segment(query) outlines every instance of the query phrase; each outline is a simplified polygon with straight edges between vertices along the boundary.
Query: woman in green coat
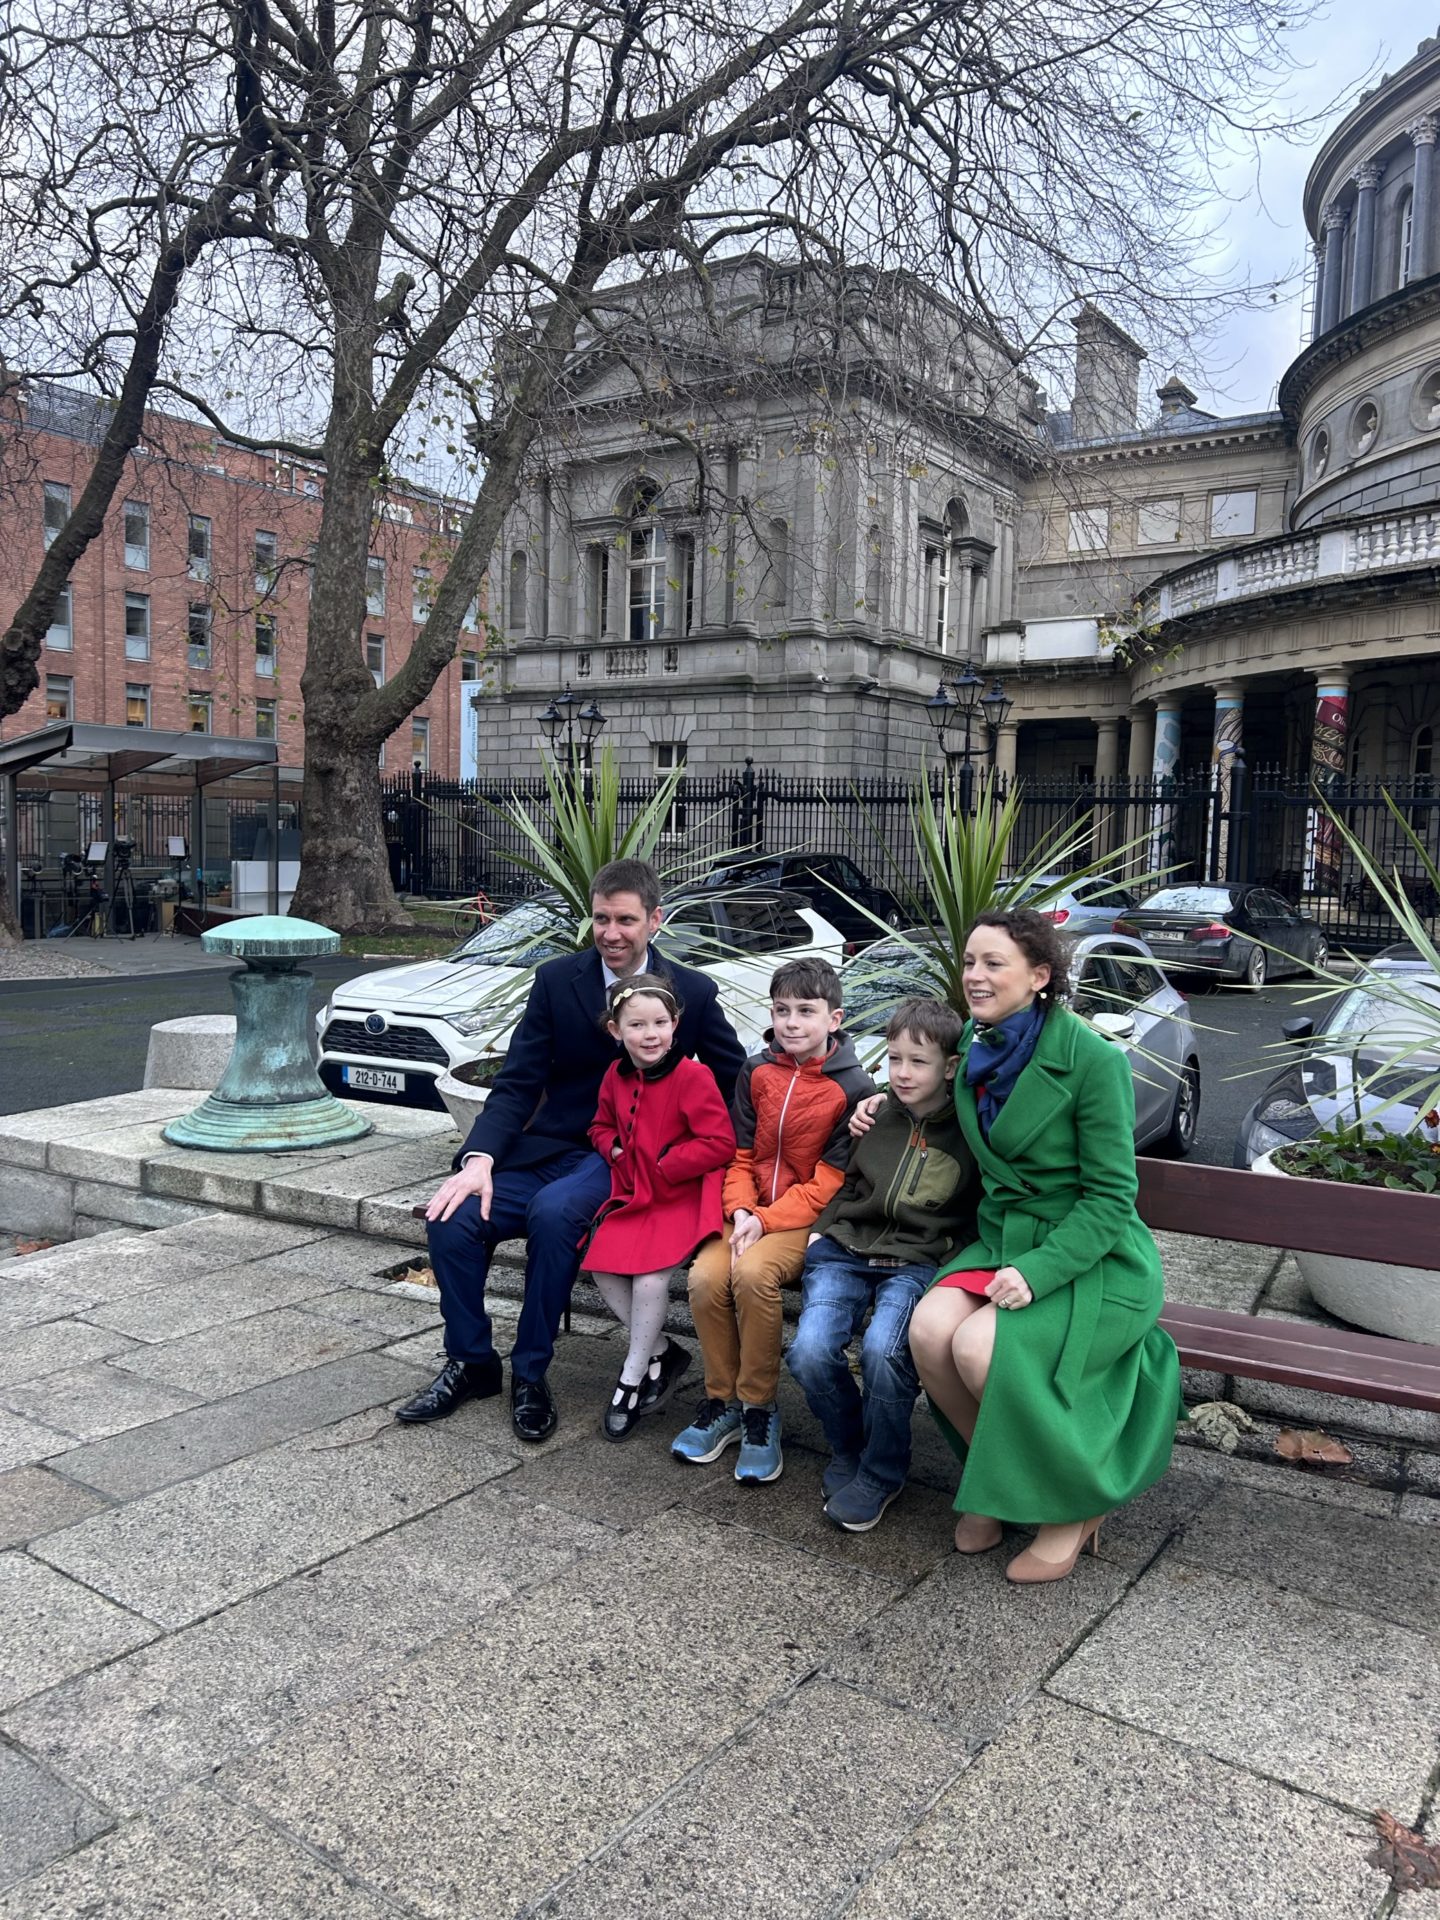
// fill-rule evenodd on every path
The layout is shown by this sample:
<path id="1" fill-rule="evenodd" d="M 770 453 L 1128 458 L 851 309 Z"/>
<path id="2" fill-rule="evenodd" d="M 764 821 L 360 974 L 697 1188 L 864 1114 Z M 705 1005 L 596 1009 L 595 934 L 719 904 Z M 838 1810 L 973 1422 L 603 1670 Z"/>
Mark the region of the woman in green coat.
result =
<path id="1" fill-rule="evenodd" d="M 981 914 L 967 941 L 962 978 L 972 1022 L 964 1035 L 956 1093 L 960 1121 L 983 1176 L 977 1239 L 946 1266 L 913 1315 L 910 1344 L 932 1408 L 962 1463 L 955 1546 L 962 1552 L 984 1552 L 1001 1543 L 1001 1520 L 1039 1526 L 1034 1543 L 1006 1569 L 1011 1581 L 1027 1583 L 1064 1578 L 1105 1514 L 1156 1482 L 1166 1471 L 1181 1406 L 1177 1349 L 1156 1324 L 1163 1300 L 1162 1270 L 1153 1238 L 1135 1211 L 1134 1089 L 1126 1054 L 1065 1007 L 1066 951 L 1052 924 L 1038 913 L 1022 910 Z"/>

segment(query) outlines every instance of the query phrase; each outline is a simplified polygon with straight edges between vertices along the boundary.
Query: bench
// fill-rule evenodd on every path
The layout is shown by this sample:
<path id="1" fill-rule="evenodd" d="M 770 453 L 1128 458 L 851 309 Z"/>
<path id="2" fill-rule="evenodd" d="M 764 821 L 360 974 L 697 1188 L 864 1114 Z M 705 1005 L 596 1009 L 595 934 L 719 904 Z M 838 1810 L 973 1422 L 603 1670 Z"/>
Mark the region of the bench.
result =
<path id="1" fill-rule="evenodd" d="M 1305 1180 L 1282 1180 L 1231 1169 L 1144 1159 L 1139 1161 L 1139 1214 L 1152 1229 L 1371 1260 L 1381 1248 L 1387 1260 L 1436 1272 L 1440 1287 L 1440 1204 L 1433 1196 Z M 1185 1366 L 1440 1413 L 1440 1347 L 1329 1327 L 1172 1304 L 1160 1316 Z"/>

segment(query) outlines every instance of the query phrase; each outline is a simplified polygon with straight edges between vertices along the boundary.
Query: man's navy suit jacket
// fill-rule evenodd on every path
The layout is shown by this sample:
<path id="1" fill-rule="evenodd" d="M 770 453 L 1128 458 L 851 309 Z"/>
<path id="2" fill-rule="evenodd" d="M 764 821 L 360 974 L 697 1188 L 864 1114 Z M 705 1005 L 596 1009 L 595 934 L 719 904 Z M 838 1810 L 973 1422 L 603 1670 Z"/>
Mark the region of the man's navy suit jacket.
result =
<path id="1" fill-rule="evenodd" d="M 601 1024 L 606 999 L 601 958 L 593 946 L 585 953 L 548 961 L 537 970 L 523 1015 L 514 1032 L 504 1064 L 454 1163 L 457 1169 L 467 1154 L 492 1154 L 497 1170 L 535 1167 L 558 1155 L 589 1146 L 588 1131 L 596 1112 L 600 1081 L 620 1051 Z M 651 951 L 660 972 L 671 980 L 683 1008 L 675 1045 L 710 1068 L 728 1106 L 746 1053 L 718 1002 L 715 983 L 703 973 L 668 962 L 657 948 Z"/>

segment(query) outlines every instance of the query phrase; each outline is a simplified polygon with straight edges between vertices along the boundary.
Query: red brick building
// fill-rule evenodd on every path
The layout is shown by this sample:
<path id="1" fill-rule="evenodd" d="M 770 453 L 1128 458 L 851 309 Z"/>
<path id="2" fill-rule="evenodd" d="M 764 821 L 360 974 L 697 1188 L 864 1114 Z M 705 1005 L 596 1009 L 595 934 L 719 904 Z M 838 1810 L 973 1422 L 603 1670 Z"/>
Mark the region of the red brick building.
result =
<path id="1" fill-rule="evenodd" d="M 227 443 L 193 422 L 153 413 L 99 537 L 78 563 L 38 664 L 39 688 L 21 711 L 2 724 L 7 739 L 52 719 L 277 739 L 282 766 L 297 768 L 303 755 L 300 679 L 304 667 L 311 552 L 319 527 L 325 477 L 322 469 L 265 457 Z M 0 482 L 0 593 L 7 619 L 20 603 L 49 541 L 83 488 L 103 426 L 103 409 L 88 396 L 37 383 L 26 395 L 24 423 L 5 434 Z M 407 657 L 458 536 L 461 510 L 430 494 L 396 491 L 382 503 L 372 543 L 364 647 L 376 679 L 390 676 Z M 386 743 L 382 765 L 399 772 L 418 760 L 440 776 L 459 773 L 462 683 L 478 677 L 481 638 L 478 603 L 467 619 L 459 656 L 406 726 Z"/>

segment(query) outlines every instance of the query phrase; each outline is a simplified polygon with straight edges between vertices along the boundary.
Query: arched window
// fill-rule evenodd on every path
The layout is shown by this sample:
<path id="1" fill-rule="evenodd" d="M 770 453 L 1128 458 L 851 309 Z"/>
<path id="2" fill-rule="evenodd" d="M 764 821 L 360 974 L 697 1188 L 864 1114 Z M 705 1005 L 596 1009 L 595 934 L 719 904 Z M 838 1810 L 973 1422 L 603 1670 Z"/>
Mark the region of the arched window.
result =
<path id="1" fill-rule="evenodd" d="M 523 632 L 526 625 L 526 605 L 528 582 L 528 566 L 527 557 L 523 550 L 514 550 L 511 555 L 509 573 L 509 589 L 507 615 L 507 629 L 513 632 Z"/>
<path id="2" fill-rule="evenodd" d="M 950 652 L 954 628 L 954 613 L 955 543 L 968 533 L 969 515 L 963 500 L 956 498 L 949 502 L 945 515 L 944 534 L 940 545 L 927 551 L 929 630 L 930 643 L 940 652 Z"/>
<path id="3" fill-rule="evenodd" d="M 632 524 L 626 537 L 627 557 L 627 633 L 630 644 L 646 644 L 664 625 L 667 555 L 665 530 L 654 517 L 660 490 L 653 481 L 641 480 L 633 487 L 628 516 Z"/>

